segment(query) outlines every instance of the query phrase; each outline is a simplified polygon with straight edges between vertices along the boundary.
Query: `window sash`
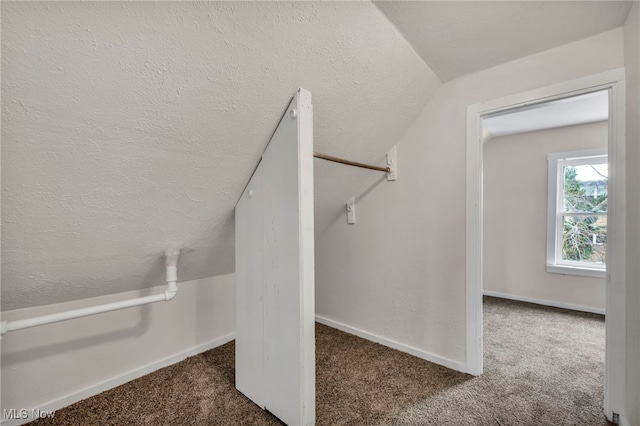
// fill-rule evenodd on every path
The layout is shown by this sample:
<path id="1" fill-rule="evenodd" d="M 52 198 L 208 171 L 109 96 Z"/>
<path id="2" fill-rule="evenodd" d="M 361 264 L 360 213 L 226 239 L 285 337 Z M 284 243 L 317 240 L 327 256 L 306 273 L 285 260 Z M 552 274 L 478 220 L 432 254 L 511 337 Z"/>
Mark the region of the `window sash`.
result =
<path id="1" fill-rule="evenodd" d="M 556 214 L 564 216 L 607 216 L 607 212 L 601 212 L 581 211 L 576 212 L 574 211 L 570 212 L 566 211 L 560 211 Z"/>
<path id="2" fill-rule="evenodd" d="M 565 159 L 561 158 L 556 161 L 557 172 L 556 207 L 556 212 L 576 213 L 579 215 L 585 215 L 580 212 L 569 212 L 564 209 L 564 173 L 565 167 L 572 167 L 588 165 L 594 165 L 605 164 L 609 161 L 607 155 L 599 155 L 595 156 L 589 156 Z"/>
<path id="3" fill-rule="evenodd" d="M 577 268 L 582 268 L 606 270 L 606 259 L 605 263 L 601 263 L 582 261 L 572 261 L 563 259 L 563 254 L 564 218 L 567 217 L 586 216 L 595 217 L 593 216 L 604 217 L 608 216 L 606 212 L 599 213 L 583 212 L 558 212 L 556 216 L 556 235 L 555 260 L 554 265 L 560 265 L 569 266 Z"/>
<path id="4" fill-rule="evenodd" d="M 574 211 L 564 211 L 564 168 L 591 164 L 595 165 L 608 163 L 607 148 L 598 148 L 577 151 L 553 153 L 548 154 L 549 170 L 549 198 L 547 232 L 547 272 L 603 277 L 606 270 L 606 264 L 591 262 L 568 261 L 562 259 L 563 254 L 562 250 L 563 242 L 564 217 L 586 216 L 607 217 L 608 212 Z"/>

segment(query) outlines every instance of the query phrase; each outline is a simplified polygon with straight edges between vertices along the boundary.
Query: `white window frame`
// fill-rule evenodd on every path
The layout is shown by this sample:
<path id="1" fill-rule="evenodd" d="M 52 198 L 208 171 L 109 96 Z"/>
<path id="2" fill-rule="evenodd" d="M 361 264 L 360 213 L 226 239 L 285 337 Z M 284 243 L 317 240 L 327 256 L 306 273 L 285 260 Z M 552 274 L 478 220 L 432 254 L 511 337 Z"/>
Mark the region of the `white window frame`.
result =
<path id="1" fill-rule="evenodd" d="M 597 148 L 574 151 L 552 153 L 548 154 L 548 207 L 547 230 L 547 255 L 546 268 L 547 272 L 574 275 L 602 278 L 606 277 L 606 265 L 601 265 L 594 263 L 566 261 L 562 259 L 563 217 L 567 215 L 563 210 L 564 166 L 574 166 L 586 164 L 597 164 L 608 163 L 607 148 Z"/>

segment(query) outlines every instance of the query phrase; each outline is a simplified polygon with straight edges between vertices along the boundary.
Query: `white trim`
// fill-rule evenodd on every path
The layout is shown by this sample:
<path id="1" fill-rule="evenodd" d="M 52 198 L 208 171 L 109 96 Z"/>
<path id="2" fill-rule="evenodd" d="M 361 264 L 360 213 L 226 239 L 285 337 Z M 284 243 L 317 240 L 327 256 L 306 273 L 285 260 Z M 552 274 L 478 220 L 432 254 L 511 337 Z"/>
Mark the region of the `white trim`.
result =
<path id="1" fill-rule="evenodd" d="M 626 185 L 625 173 L 626 169 L 625 89 L 624 69 L 618 80 L 610 82 L 609 123 L 609 137 L 608 154 L 609 166 L 607 233 L 607 254 L 608 258 L 606 288 L 606 309 L 608 313 L 606 327 L 605 382 L 604 400 L 605 413 L 608 419 L 612 418 L 613 413 L 625 413 L 626 369 Z"/>
<path id="2" fill-rule="evenodd" d="M 316 315 L 316 321 L 325 325 L 362 338 L 401 351 L 433 363 L 441 365 L 454 370 L 466 373 L 465 367 L 465 363 L 453 360 L 433 354 L 399 342 L 353 327 L 347 325 L 318 315 Z"/>
<path id="3" fill-rule="evenodd" d="M 585 149 L 580 150 L 560 152 L 548 153 L 547 156 L 548 160 L 554 160 L 570 158 L 578 159 L 581 158 L 589 159 L 591 157 L 606 156 L 608 151 L 606 147 L 601 148 Z"/>
<path id="4" fill-rule="evenodd" d="M 546 271 L 549 273 L 554 273 L 568 275 L 574 275 L 591 277 L 596 278 L 606 278 L 606 270 L 603 268 L 600 269 L 583 267 L 574 267 L 566 265 L 554 264 L 546 264 Z"/>
<path id="5" fill-rule="evenodd" d="M 606 292 L 606 309 L 608 313 L 606 322 L 605 413 L 610 421 L 614 412 L 625 413 L 626 334 L 625 277 L 626 254 L 625 223 L 626 216 L 625 195 L 625 117 L 624 67 L 609 71 L 473 105 L 467 106 L 466 185 L 466 325 L 467 369 L 472 375 L 482 373 L 482 186 L 483 155 L 482 136 L 482 118 L 491 115 L 497 115 L 525 108 L 540 103 L 601 90 L 609 90 L 609 144 L 608 148 L 609 170 L 608 256 Z"/>
<path id="6" fill-rule="evenodd" d="M 466 369 L 469 373 L 477 376 L 483 373 L 483 334 L 482 330 L 483 316 L 482 303 L 483 245 L 483 215 L 483 180 L 482 175 L 483 153 L 483 129 L 480 105 L 472 105 L 467 108 L 466 182 L 466 365 Z"/>
<path id="7" fill-rule="evenodd" d="M 619 415 L 619 426 L 633 426 L 631 423 L 624 415 L 620 414 Z"/>
<path id="8" fill-rule="evenodd" d="M 533 298 L 498 292 L 484 290 L 482 295 L 493 297 L 506 299 L 525 302 L 571 310 L 591 313 L 605 315 L 605 309 L 565 303 L 544 299 Z"/>
<path id="9" fill-rule="evenodd" d="M 49 411 L 56 411 L 77 402 L 121 385 L 165 367 L 175 364 L 187 358 L 201 353 L 232 341 L 236 337 L 234 332 L 163 359 L 148 364 L 100 383 L 95 384 L 61 398 L 46 403 L 39 407 L 28 408 L 29 418 L 25 419 L 12 419 L 2 420 L 0 424 L 3 426 L 15 426 L 24 424 L 33 420 L 31 417 L 32 410 Z"/>
<path id="10" fill-rule="evenodd" d="M 564 176 L 563 171 L 565 165 L 588 164 L 603 164 L 608 162 L 607 154 L 608 148 L 600 148 L 551 153 L 547 154 L 548 164 L 547 227 L 546 256 L 546 270 L 550 273 L 566 274 L 602 278 L 606 278 L 606 266 L 593 263 L 570 262 L 562 260 L 563 229 L 562 222 L 564 216 L 584 215 L 588 212 L 567 212 L 563 210 Z M 594 216 L 606 216 L 607 212 L 589 213 Z"/>

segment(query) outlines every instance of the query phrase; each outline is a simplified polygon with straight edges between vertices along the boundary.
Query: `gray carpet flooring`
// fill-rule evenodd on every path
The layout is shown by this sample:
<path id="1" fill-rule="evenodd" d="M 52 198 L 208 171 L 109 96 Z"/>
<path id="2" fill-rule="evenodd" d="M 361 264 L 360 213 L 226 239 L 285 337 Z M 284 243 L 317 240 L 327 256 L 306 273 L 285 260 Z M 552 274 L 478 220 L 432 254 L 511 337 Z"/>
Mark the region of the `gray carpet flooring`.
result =
<path id="1" fill-rule="evenodd" d="M 603 413 L 604 341 L 604 317 L 493 298 L 485 298 L 484 310 L 485 354 L 485 373 L 479 377 L 465 375 L 322 325 L 316 324 L 317 358 L 317 425 L 608 425 Z M 30 425 L 282 425 L 275 417 L 259 409 L 234 389 L 234 346 L 231 342 L 57 411 L 54 418 L 35 421 Z"/>

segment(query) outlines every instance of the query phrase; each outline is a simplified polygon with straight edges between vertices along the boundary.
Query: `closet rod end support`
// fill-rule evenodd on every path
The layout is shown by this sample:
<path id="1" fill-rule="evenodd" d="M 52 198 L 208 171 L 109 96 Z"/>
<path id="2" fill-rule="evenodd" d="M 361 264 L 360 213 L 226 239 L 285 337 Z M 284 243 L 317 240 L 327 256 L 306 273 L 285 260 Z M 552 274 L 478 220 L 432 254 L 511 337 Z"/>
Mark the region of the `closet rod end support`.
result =
<path id="1" fill-rule="evenodd" d="M 387 155 L 387 181 L 393 181 L 397 180 L 397 146 L 393 146 Z"/>

